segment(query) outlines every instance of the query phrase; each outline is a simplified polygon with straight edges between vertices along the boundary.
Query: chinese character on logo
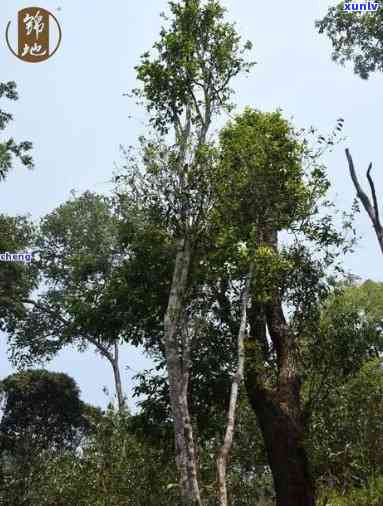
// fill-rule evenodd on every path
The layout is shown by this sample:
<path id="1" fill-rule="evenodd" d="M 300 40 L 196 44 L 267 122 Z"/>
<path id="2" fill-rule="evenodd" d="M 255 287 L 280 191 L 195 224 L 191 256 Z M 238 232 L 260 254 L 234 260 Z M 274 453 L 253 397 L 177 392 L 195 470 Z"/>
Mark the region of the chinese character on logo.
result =
<path id="1" fill-rule="evenodd" d="M 36 41 L 32 46 L 30 46 L 26 43 L 25 45 L 22 52 L 22 57 L 24 57 L 29 54 L 29 55 L 34 56 L 42 56 L 46 55 L 47 51 L 48 50 L 43 50 L 42 45 L 38 45 Z"/>
<path id="2" fill-rule="evenodd" d="M 43 32 L 45 24 L 43 21 L 43 17 L 40 13 L 39 9 L 34 16 L 27 13 L 24 19 L 25 29 L 27 33 L 27 35 L 32 35 L 30 34 L 34 31 L 36 35 L 36 40 L 38 40 L 39 36 L 40 33 Z"/>

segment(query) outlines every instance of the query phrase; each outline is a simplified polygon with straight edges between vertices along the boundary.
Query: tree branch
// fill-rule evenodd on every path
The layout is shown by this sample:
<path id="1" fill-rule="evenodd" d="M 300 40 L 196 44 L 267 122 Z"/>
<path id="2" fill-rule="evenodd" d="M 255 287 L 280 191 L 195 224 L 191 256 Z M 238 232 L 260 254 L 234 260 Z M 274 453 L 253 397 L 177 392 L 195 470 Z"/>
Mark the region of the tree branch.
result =
<path id="1" fill-rule="evenodd" d="M 357 195 L 370 218 L 374 228 L 382 252 L 383 254 L 383 228 L 380 223 L 378 205 L 376 195 L 375 187 L 372 179 L 370 175 L 372 166 L 371 162 L 367 171 L 367 177 L 371 190 L 373 202 L 373 205 L 368 197 L 361 187 L 357 177 L 353 161 L 350 153 L 347 148 L 345 151 L 349 166 L 350 174 L 355 188 L 357 192 Z"/>
<path id="2" fill-rule="evenodd" d="M 370 174 L 370 172 L 372 168 L 372 164 L 371 162 L 367 171 L 367 178 L 370 186 L 373 202 L 374 211 L 375 215 L 375 219 L 378 226 L 381 227 L 379 213 L 379 211 L 374 183 Z"/>

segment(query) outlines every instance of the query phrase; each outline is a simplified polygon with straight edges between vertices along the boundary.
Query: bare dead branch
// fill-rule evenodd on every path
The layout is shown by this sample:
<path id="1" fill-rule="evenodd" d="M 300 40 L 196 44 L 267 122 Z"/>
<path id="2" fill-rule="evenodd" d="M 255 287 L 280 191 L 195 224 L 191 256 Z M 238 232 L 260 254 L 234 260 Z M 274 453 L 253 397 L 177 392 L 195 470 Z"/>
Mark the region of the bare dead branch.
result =
<path id="1" fill-rule="evenodd" d="M 349 166 L 350 174 L 359 199 L 362 202 L 363 206 L 370 218 L 374 228 L 382 253 L 383 253 L 383 228 L 380 222 L 378 206 L 376 195 L 375 187 L 372 179 L 370 173 L 372 168 L 372 164 L 371 162 L 367 171 L 367 177 L 371 190 L 373 205 L 369 198 L 362 188 L 358 180 L 355 169 L 353 161 L 350 153 L 347 148 L 345 151 Z"/>

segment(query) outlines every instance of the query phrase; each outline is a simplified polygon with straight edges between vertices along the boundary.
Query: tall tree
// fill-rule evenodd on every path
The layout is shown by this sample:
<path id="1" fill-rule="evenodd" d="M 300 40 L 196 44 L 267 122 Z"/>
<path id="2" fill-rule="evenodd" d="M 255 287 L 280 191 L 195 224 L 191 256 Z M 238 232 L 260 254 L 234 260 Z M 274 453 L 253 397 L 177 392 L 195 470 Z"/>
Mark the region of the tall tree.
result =
<path id="1" fill-rule="evenodd" d="M 307 143 L 278 112 L 266 114 L 248 109 L 235 119 L 221 132 L 222 160 L 222 182 L 219 189 L 222 200 L 220 215 L 223 236 L 220 241 L 227 252 L 234 251 L 239 247 L 242 252 L 241 264 L 234 255 L 226 259 L 227 265 L 243 265 L 244 260 L 254 268 L 254 280 L 250 291 L 251 307 L 249 311 L 250 333 L 245 345 L 246 355 L 245 382 L 250 403 L 256 414 L 262 431 L 274 480 L 278 506 L 312 506 L 315 501 L 314 486 L 304 445 L 305 424 L 301 401 L 302 365 L 300 360 L 303 338 L 299 322 L 309 316 L 314 302 L 321 295 L 326 267 L 335 260 L 330 247 L 342 245 L 342 239 L 333 228 L 329 217 L 318 219 L 319 205 L 329 187 L 323 168 L 318 162 L 317 155 L 308 148 Z M 279 236 L 282 231 L 290 233 L 292 245 L 281 245 Z M 316 243 L 317 253 L 313 255 L 304 245 L 311 241 Z M 286 304 L 294 315 L 294 319 L 286 317 Z M 230 296 L 226 292 L 226 304 L 230 305 Z M 309 170 L 306 165 L 309 159 L 312 165 Z M 231 318 L 229 310 L 225 317 Z"/>
<path id="2" fill-rule="evenodd" d="M 146 164 L 146 171 L 144 175 L 133 168 L 130 179 L 130 191 L 142 205 L 152 210 L 163 222 L 176 243 L 176 251 L 173 274 L 164 322 L 163 344 L 165 352 L 171 404 L 175 430 L 176 459 L 180 477 L 180 483 L 184 504 L 202 504 L 198 482 L 195 445 L 187 397 L 189 380 L 191 340 L 195 330 L 187 313 L 187 295 L 190 284 L 190 268 L 195 259 L 200 235 L 206 233 L 209 227 L 209 216 L 214 199 L 209 182 L 209 172 L 214 162 L 213 150 L 209 144 L 208 134 L 216 114 L 230 106 L 231 91 L 229 84 L 232 78 L 250 67 L 243 59 L 243 52 L 251 47 L 249 43 L 241 48 L 240 39 L 232 25 L 224 21 L 224 10 L 216 0 L 182 0 L 169 3 L 172 18 L 164 17 L 169 26 L 162 28 L 159 41 L 154 45 L 156 56 L 145 53 L 137 70 L 137 75 L 143 86 L 137 93 L 144 98 L 151 116 L 151 124 L 157 134 L 157 142 L 143 140 Z M 167 145 L 165 136 L 170 133 L 174 134 L 175 145 Z"/>

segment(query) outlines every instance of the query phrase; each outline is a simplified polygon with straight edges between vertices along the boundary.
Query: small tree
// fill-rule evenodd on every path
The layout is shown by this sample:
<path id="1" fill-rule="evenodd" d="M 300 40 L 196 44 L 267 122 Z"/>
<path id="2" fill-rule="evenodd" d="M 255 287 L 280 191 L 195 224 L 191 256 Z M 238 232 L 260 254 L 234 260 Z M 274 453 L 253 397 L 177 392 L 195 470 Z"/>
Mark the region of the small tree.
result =
<path id="1" fill-rule="evenodd" d="M 76 344 L 81 350 L 91 344 L 112 366 L 119 409 L 123 408 L 125 402 L 119 366 L 119 345 L 126 328 L 122 320 L 121 296 L 118 291 L 119 270 L 124 262 L 125 252 L 119 241 L 118 219 L 114 212 L 110 199 L 87 192 L 79 198 L 70 200 L 42 219 L 36 238 L 36 256 L 35 265 L 39 268 L 41 291 L 36 298 L 21 298 L 26 310 L 8 323 L 9 342 L 11 347 L 13 362 L 22 366 L 52 358 L 60 349 L 70 344 Z"/>
<path id="2" fill-rule="evenodd" d="M 62 373 L 54 373 L 43 370 L 30 370 L 8 376 L 0 384 L 2 403 L 2 416 L 0 424 L 1 479 L 1 499 L 7 504 L 28 504 L 31 473 L 44 460 L 65 451 L 74 452 L 85 436 L 89 435 L 94 428 L 96 422 L 101 416 L 99 410 L 83 403 L 79 397 L 79 390 L 73 379 Z"/>
<path id="3" fill-rule="evenodd" d="M 75 449 L 79 445 L 80 439 L 91 426 L 85 415 L 84 405 L 79 398 L 79 390 L 73 379 L 62 373 L 55 373 L 43 370 L 31 370 L 14 374 L 1 381 L 1 391 L 3 406 L 3 415 L 0 423 L 1 445 L 2 451 L 9 453 L 19 461 L 26 461 L 38 452 L 49 449 L 55 450 L 65 448 Z"/>

